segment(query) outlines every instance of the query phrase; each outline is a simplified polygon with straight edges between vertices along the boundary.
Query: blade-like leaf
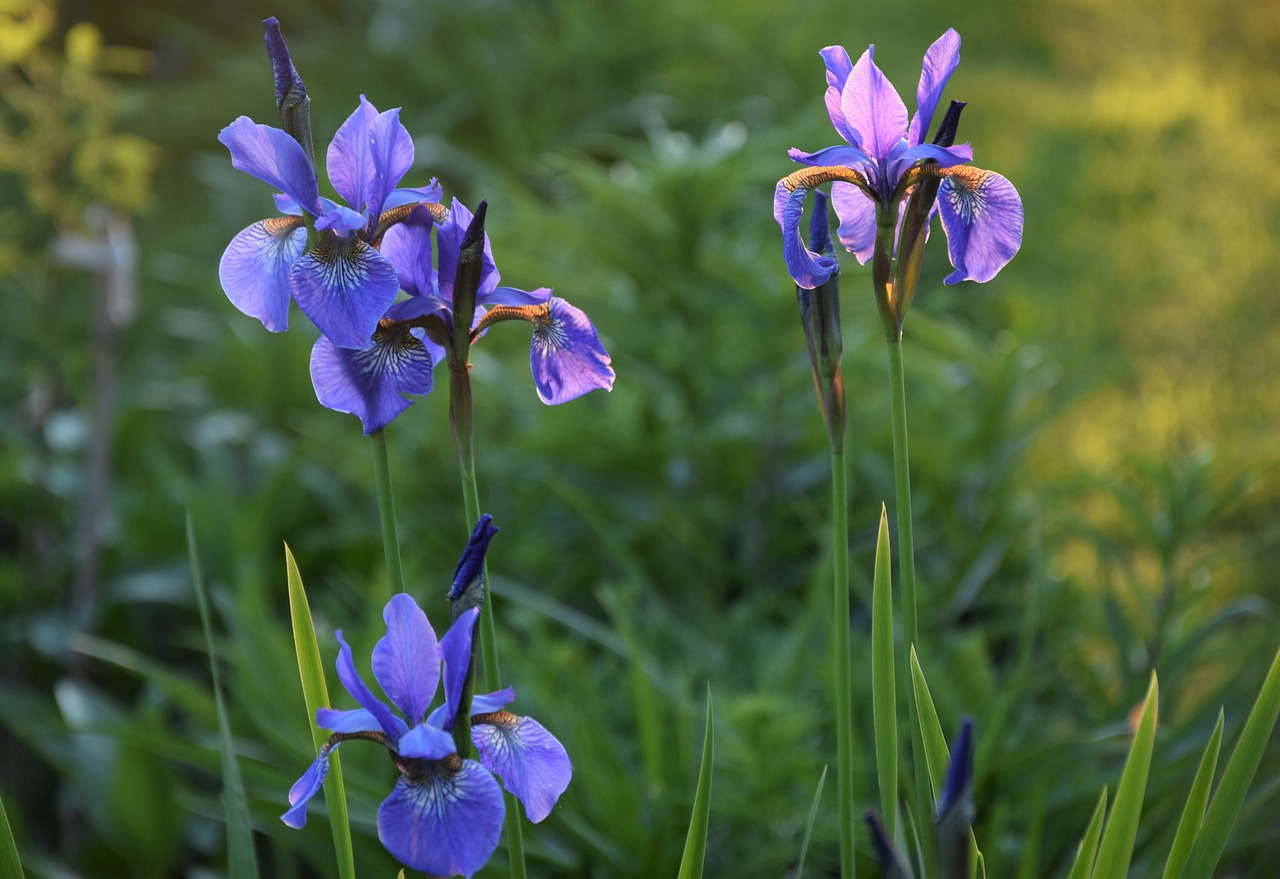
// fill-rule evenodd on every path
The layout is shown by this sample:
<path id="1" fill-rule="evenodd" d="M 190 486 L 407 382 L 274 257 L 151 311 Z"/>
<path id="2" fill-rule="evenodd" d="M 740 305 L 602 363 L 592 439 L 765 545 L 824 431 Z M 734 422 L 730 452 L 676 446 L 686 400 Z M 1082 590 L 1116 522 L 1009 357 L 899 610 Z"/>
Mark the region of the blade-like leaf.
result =
<path id="1" fill-rule="evenodd" d="M 886 509 L 882 503 L 873 579 L 872 620 L 872 683 L 875 744 L 882 819 L 889 840 L 896 838 L 896 817 L 898 754 L 898 735 L 896 721 L 895 672 L 890 548 Z"/>
<path id="2" fill-rule="evenodd" d="M 702 879 L 707 840 L 709 819 L 713 753 L 713 722 L 711 693 L 708 685 L 707 715 L 703 750 L 693 808 L 679 871 L 677 879 Z"/>
<path id="3" fill-rule="evenodd" d="M 285 549 L 289 602 L 295 646 L 306 708 L 314 746 L 318 751 L 327 738 L 315 723 L 317 708 L 329 706 L 325 677 L 308 601 L 294 557 L 286 544 Z M 355 879 L 354 860 L 340 759 L 336 752 L 329 756 L 330 770 L 324 782 L 325 801 L 329 811 L 339 874 L 342 879 Z"/>
<path id="4" fill-rule="evenodd" d="M 1107 821 L 1093 873 L 1099 879 L 1126 877 L 1137 833 L 1154 744 L 1158 710 L 1158 682 L 1153 672 L 1137 731 L 1134 736 L 1118 788 L 1112 812 Z"/>
<path id="5" fill-rule="evenodd" d="M 0 879 L 23 879 L 24 875 L 19 858 L 15 841 L 4 808 L 2 799 L 0 801 Z M 810 821 L 812 825 L 812 816 Z"/>
<path id="6" fill-rule="evenodd" d="M 1186 866 L 1181 879 L 1209 879 L 1220 858 L 1280 712 L 1280 650 L 1273 662 L 1212 800 Z"/>
<path id="7" fill-rule="evenodd" d="M 217 723 L 222 776 L 227 838 L 228 872 L 234 876 L 258 877 L 258 871 L 252 833 L 252 824 L 238 763 L 235 754 L 230 725 L 222 695 L 218 660 L 215 650 L 209 605 L 202 578 L 196 543 L 193 519 L 189 511 L 186 517 L 186 531 L 189 562 L 210 664 Z"/>
<path id="8" fill-rule="evenodd" d="M 794 879 L 802 879 L 805 860 L 814 824 L 815 824 L 828 767 L 824 766 L 818 782 L 806 825 L 798 858 L 797 866 Z"/>
<path id="9" fill-rule="evenodd" d="M 948 746 L 927 684 L 913 645 L 909 653 L 909 661 L 920 732 L 922 736 L 928 773 L 935 800 L 944 783 L 949 759 Z"/>
<path id="10" fill-rule="evenodd" d="M 1093 872 L 1093 866 L 1102 830 L 1106 810 L 1108 789 L 1104 786 L 1093 814 L 1077 850 L 1076 859 L 1067 879 L 1089 879 Z"/>
<path id="11" fill-rule="evenodd" d="M 1220 709 L 1217 722 L 1203 756 L 1186 802 L 1163 875 L 1163 879 L 1179 879 L 1202 825 L 1219 754 L 1224 724 L 1224 712 Z"/>

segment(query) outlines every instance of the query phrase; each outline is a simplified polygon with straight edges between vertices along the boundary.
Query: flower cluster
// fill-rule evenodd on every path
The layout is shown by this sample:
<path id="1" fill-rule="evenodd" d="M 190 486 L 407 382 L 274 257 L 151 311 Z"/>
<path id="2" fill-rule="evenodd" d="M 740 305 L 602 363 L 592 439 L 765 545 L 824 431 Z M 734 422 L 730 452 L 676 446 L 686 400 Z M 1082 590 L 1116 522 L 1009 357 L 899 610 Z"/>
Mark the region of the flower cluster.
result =
<path id="1" fill-rule="evenodd" d="M 218 267 L 221 284 L 232 304 L 274 332 L 286 331 L 291 299 L 322 333 L 312 352 L 311 373 L 318 400 L 328 408 L 358 415 L 368 435 L 382 428 L 412 403 L 404 395 L 424 395 L 433 389 L 432 369 L 444 359 L 465 370 L 468 347 L 494 322 L 516 319 L 532 324 L 531 369 L 539 397 L 548 404 L 563 403 L 596 388 L 611 389 L 614 377 L 609 358 L 586 314 L 544 288 L 529 292 L 502 286 L 483 227 L 483 203 L 475 216 L 454 198 L 451 209 L 441 204 L 442 189 L 435 179 L 419 189 L 398 187 L 414 163 L 414 144 L 396 109 L 380 112 L 364 98 L 336 133 L 325 155 L 329 182 L 345 204 L 321 196 L 310 137 L 309 100 L 281 36 L 276 19 L 264 22 L 284 130 L 239 117 L 218 136 L 231 152 L 233 166 L 275 187 L 278 216 L 258 221 L 234 236 Z M 479 274 L 463 271 L 465 244 L 484 242 Z M 475 315 L 476 323 L 455 327 L 456 310 Z M 457 286 L 464 274 L 471 283 Z"/>

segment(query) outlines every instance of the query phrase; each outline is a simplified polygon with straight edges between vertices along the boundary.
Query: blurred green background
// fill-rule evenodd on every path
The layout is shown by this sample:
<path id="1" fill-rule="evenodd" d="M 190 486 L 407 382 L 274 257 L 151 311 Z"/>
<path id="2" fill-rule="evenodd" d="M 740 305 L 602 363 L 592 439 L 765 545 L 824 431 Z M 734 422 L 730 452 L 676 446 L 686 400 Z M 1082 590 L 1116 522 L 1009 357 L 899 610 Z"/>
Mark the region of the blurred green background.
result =
<path id="1" fill-rule="evenodd" d="M 524 341 L 501 327 L 474 353 L 481 499 L 503 530 L 491 550 L 506 676 L 520 701 L 567 745 L 577 774 L 552 818 L 528 834 L 534 876 L 674 876 L 692 800 L 706 683 L 715 693 L 718 732 L 707 875 L 792 876 L 817 779 L 830 758 L 826 445 L 770 205 L 774 181 L 794 169 L 784 150 L 833 145 L 818 49 L 838 42 L 856 56 L 867 44 L 910 105 L 923 50 L 949 26 L 963 35 L 962 63 L 945 96 L 968 101 L 960 136 L 1020 189 L 1027 214 L 1023 250 L 992 284 L 942 287 L 946 254 L 937 234 L 905 337 L 925 670 L 947 730 L 977 718 L 977 832 L 992 877 L 1063 876 L 1102 784 L 1114 787 L 1128 742 L 1126 718 L 1158 665 L 1165 706 L 1132 876 L 1158 876 L 1195 764 L 1221 703 L 1230 747 L 1275 649 L 1280 493 L 1280 175 L 1280 5 L 1264 0 L 1072 0 L 861 4 L 764 0 L 188 2 L 0 2 L 0 296 L 0 789 L 31 876 L 211 876 L 226 868 L 210 677 L 185 556 L 183 513 L 191 510 L 217 615 L 220 655 L 265 876 L 332 876 L 332 850 L 322 806 L 304 832 L 279 824 L 285 792 L 312 756 L 288 627 L 282 543 L 289 542 L 308 586 L 326 659 L 342 626 L 359 655 L 373 646 L 386 589 L 367 445 L 355 419 L 317 405 L 306 368 L 315 330 L 295 311 L 292 332 L 273 336 L 229 305 L 217 284 L 217 258 L 235 232 L 272 211 L 267 186 L 233 171 L 216 133 L 239 114 L 275 125 L 274 93 L 259 20 L 276 14 L 310 94 L 319 149 L 364 93 L 380 110 L 397 106 L 418 147 L 408 186 L 438 175 L 448 196 L 489 201 L 489 229 L 505 284 L 552 287 L 592 315 L 613 358 L 617 387 L 553 410 L 535 400 Z M 869 585 L 875 522 L 892 491 L 885 356 L 867 273 L 848 257 L 842 277 L 853 480 L 855 657 L 869 656 Z M 389 429 L 407 579 L 434 618 L 466 535 L 445 407 L 441 395 L 421 399 Z M 1280 753 L 1271 747 L 1220 875 L 1276 876 Z M 395 875 L 376 839 L 372 816 L 393 781 L 379 749 L 344 749 L 360 875 Z M 136 271 L 113 286 L 75 261 L 105 225 L 118 242 L 136 238 Z M 836 876 L 834 784 L 826 788 L 806 875 Z M 856 673 L 862 806 L 874 806 L 868 668 Z"/>

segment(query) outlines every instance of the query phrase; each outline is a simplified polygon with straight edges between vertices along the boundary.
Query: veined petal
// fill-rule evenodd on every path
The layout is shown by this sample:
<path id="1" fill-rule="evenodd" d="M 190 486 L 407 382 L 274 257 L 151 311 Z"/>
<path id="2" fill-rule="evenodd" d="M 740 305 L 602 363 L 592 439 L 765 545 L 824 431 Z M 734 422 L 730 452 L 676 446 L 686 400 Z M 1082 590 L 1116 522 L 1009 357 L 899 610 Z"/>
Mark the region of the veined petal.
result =
<path id="1" fill-rule="evenodd" d="M 305 826 L 307 818 L 306 812 L 309 801 L 321 790 L 329 768 L 328 754 L 334 749 L 327 746 L 322 747 L 319 754 L 306 771 L 290 789 L 288 798 L 291 808 L 281 816 L 281 820 L 289 827 L 299 829 Z"/>
<path id="2" fill-rule="evenodd" d="M 930 46 L 923 59 L 921 76 L 917 88 L 917 112 L 910 122 L 908 133 L 908 143 L 914 146 L 919 144 L 926 138 L 936 106 L 949 79 L 959 63 L 960 37 L 954 29 L 949 29 Z"/>
<path id="3" fill-rule="evenodd" d="M 329 145 L 326 155 L 326 167 L 331 183 L 340 196 L 353 208 L 359 211 L 366 207 L 374 173 L 371 138 L 371 128 L 378 115 L 376 108 L 361 94 L 359 105 L 338 129 Z"/>
<path id="4" fill-rule="evenodd" d="M 485 298 L 482 304 L 486 306 L 501 305 L 523 306 L 528 305 L 539 305 L 551 299 L 552 288 L 539 288 L 533 291 L 524 291 L 513 287 L 503 286 L 497 286 Z"/>
<path id="5" fill-rule="evenodd" d="M 395 268 L 401 288 L 412 296 L 433 297 L 439 296 L 436 270 L 433 264 L 432 232 L 435 224 L 431 215 L 425 208 L 417 208 L 410 212 L 406 219 L 387 230 L 383 237 L 380 250 Z"/>
<path id="6" fill-rule="evenodd" d="M 435 876 L 470 876 L 484 867 L 497 847 L 505 809 L 501 789 L 490 773 L 474 760 L 463 761 L 457 769 L 450 768 L 447 760 L 431 763 L 413 777 L 402 775 L 391 794 L 380 807 L 377 820 L 380 839 L 389 852 L 409 868 Z"/>
<path id="7" fill-rule="evenodd" d="M 401 756 L 423 759 L 438 760 L 456 752 L 456 744 L 451 734 L 438 727 L 428 724 L 421 724 L 414 727 L 400 739 L 397 748 Z"/>
<path id="8" fill-rule="evenodd" d="M 860 147 L 876 159 L 886 158 L 906 133 L 908 122 L 906 107 L 898 93 L 873 61 L 874 45 L 864 52 L 849 74 L 841 96 L 841 106 L 848 124 L 861 133 Z"/>
<path id="9" fill-rule="evenodd" d="M 781 228 L 783 239 L 783 252 L 788 271 L 795 283 L 802 288 L 813 289 L 828 280 L 838 269 L 838 262 L 832 257 L 818 255 L 807 248 L 802 238 L 800 227 L 804 201 L 808 191 L 800 187 L 790 192 L 781 181 L 775 189 L 774 214 Z"/>
<path id="10" fill-rule="evenodd" d="M 948 241 L 948 253 L 955 270 L 944 279 L 944 283 L 952 284 L 967 280 L 982 282 L 990 280 L 1013 258 L 1022 243 L 1023 209 L 1019 193 L 1006 178 L 998 174 L 969 166 L 956 167 L 940 184 L 937 206 Z"/>
<path id="11" fill-rule="evenodd" d="M 217 139 L 230 149 L 233 167 L 271 185 L 285 194 L 304 209 L 314 214 L 318 197 L 318 186 L 314 169 L 299 143 L 282 130 L 255 123 L 247 117 L 241 116 L 220 132 Z"/>
<path id="12" fill-rule="evenodd" d="M 610 357 L 599 341 L 595 328 L 582 311 L 559 297 L 553 297 L 534 320 L 530 354 L 531 370 L 539 397 L 546 404 L 554 405 L 569 401 L 597 388 L 611 390 L 615 377 Z"/>
<path id="13" fill-rule="evenodd" d="M 838 133 L 849 143 L 856 146 L 861 145 L 861 134 L 848 123 L 841 105 L 844 86 L 852 69 L 852 63 L 846 50 L 841 46 L 828 46 L 820 52 L 827 69 L 826 78 L 828 87 L 823 97 L 831 120 Z"/>
<path id="14" fill-rule="evenodd" d="M 326 233 L 319 244 L 295 263 L 290 274 L 290 289 L 299 306 L 332 343 L 340 347 L 362 349 L 368 347 L 379 320 L 395 299 L 399 288 L 395 269 L 383 255 L 359 239 Z"/>
<path id="15" fill-rule="evenodd" d="M 316 723 L 320 728 L 335 732 L 346 733 L 370 731 L 377 731 L 381 728 L 378 720 L 366 709 L 337 710 L 322 707 L 316 710 Z"/>
<path id="16" fill-rule="evenodd" d="M 840 221 L 837 236 L 843 246 L 855 255 L 860 264 L 866 264 L 873 254 L 876 231 L 876 207 L 874 202 L 856 186 L 841 182 L 836 182 L 832 184 L 831 200 Z"/>
<path id="17" fill-rule="evenodd" d="M 230 243 L 222 255 L 219 266 L 219 280 L 230 301 L 242 312 L 258 319 L 273 333 L 287 330 L 289 303 L 289 274 L 293 264 L 305 253 L 307 233 L 299 217 L 279 217 L 259 221 L 241 231 Z"/>
<path id="18" fill-rule="evenodd" d="M 408 730 L 403 721 L 392 713 L 388 707 L 372 693 L 355 669 L 351 649 L 342 636 L 341 629 L 334 633 L 340 646 L 340 650 L 336 665 L 340 682 L 351 696 L 374 717 L 381 729 L 394 743 Z"/>
<path id="19" fill-rule="evenodd" d="M 519 717 L 504 711 L 477 719 L 472 728 L 472 739 L 486 768 L 500 776 L 504 787 L 522 802 L 531 821 L 537 823 L 546 818 L 570 782 L 572 769 L 567 753 L 561 743 L 539 723 L 527 717 Z"/>
<path id="20" fill-rule="evenodd" d="M 372 672 L 384 692 L 406 717 L 410 728 L 420 723 L 436 693 L 440 676 L 440 654 L 436 636 L 425 614 L 410 595 L 402 593 L 393 596 L 384 609 L 383 616 L 388 632 L 375 646 L 372 657 Z M 431 377 L 429 361 L 424 368 L 428 386 Z M 408 335 L 420 347 L 420 342 Z"/>
<path id="21" fill-rule="evenodd" d="M 439 203 L 443 194 L 442 186 L 438 182 L 436 178 L 432 178 L 427 186 L 414 188 L 396 188 L 389 193 L 383 205 L 383 212 L 406 204 L 417 203 Z"/>
<path id="22" fill-rule="evenodd" d="M 441 640 L 440 649 L 444 664 L 445 711 L 443 716 L 438 718 L 442 729 L 451 730 L 458 710 L 466 675 L 471 659 L 472 634 L 481 609 L 477 607 L 461 613 Z"/>
<path id="23" fill-rule="evenodd" d="M 375 220 L 385 208 L 386 199 L 412 165 L 414 157 L 414 145 L 409 133 L 399 119 L 400 107 L 378 114 L 370 126 L 370 157 L 372 161 L 372 171 L 369 188 L 366 194 L 368 208 Z"/>
<path id="24" fill-rule="evenodd" d="M 403 394 L 424 395 L 433 389 L 433 359 L 424 342 L 413 335 L 407 327 L 393 326 L 375 331 L 369 348 L 362 350 L 339 348 L 323 335 L 314 345 L 310 365 L 312 381 L 319 402 L 327 408 L 356 415 L 361 421 L 367 436 L 387 425 L 412 404 Z M 420 717 L 399 700 L 408 697 L 408 691 L 391 692 L 379 674 L 375 652 L 375 676 L 394 702 L 411 717 Z M 435 691 L 438 676 L 430 684 L 429 702 Z M 427 687 L 426 679 L 417 682 Z"/>

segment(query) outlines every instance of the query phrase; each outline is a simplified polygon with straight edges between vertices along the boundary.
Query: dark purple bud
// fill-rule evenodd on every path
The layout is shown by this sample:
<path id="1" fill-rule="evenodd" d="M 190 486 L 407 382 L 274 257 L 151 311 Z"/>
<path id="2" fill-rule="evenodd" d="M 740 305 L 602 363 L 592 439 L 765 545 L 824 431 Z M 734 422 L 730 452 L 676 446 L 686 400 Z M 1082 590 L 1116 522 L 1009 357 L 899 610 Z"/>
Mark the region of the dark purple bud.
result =
<path id="1" fill-rule="evenodd" d="M 962 110 L 967 106 L 967 102 L 956 101 L 952 100 L 943 120 L 940 124 L 933 142 L 937 146 L 949 147 L 953 145 L 957 134 L 959 118 Z"/>
<path id="2" fill-rule="evenodd" d="M 491 524 L 492 516 L 484 513 L 477 523 L 459 561 L 447 599 L 453 603 L 452 612 L 454 619 L 467 610 L 482 606 L 484 599 L 484 589 L 483 576 L 485 555 L 490 541 L 499 529 Z"/>
<path id="3" fill-rule="evenodd" d="M 873 811 L 865 814 L 865 820 L 870 830 L 872 845 L 881 869 L 881 879 L 905 879 L 909 874 L 900 859 L 887 835 L 886 831 L 879 817 Z"/>
<path id="4" fill-rule="evenodd" d="M 310 116 L 310 102 L 305 86 L 292 62 L 288 49 L 283 39 L 278 20 L 274 16 L 264 20 L 265 38 L 274 78 L 277 106 L 281 116 L 284 130 L 302 146 L 314 168 L 314 152 Z"/>
<path id="5" fill-rule="evenodd" d="M 453 292 L 454 337 L 460 350 L 457 355 L 465 359 L 467 344 L 475 313 L 478 288 L 481 277 L 485 237 L 485 219 L 487 211 L 487 200 L 481 200 L 460 243 Z"/>
<path id="6" fill-rule="evenodd" d="M 831 241 L 829 229 L 828 196 L 820 190 L 814 190 L 814 209 L 811 217 L 810 232 L 810 249 L 815 253 L 821 255 L 834 255 L 835 251 Z"/>
<path id="7" fill-rule="evenodd" d="M 950 762 L 942 791 L 938 799 L 935 821 L 935 835 L 938 863 L 942 879 L 967 879 L 969 874 L 970 830 L 974 810 L 973 801 L 973 720 L 966 717 L 951 752 Z"/>

